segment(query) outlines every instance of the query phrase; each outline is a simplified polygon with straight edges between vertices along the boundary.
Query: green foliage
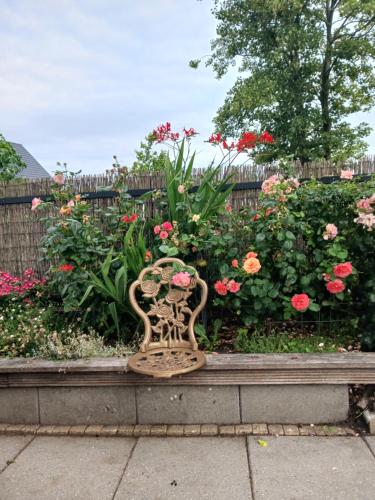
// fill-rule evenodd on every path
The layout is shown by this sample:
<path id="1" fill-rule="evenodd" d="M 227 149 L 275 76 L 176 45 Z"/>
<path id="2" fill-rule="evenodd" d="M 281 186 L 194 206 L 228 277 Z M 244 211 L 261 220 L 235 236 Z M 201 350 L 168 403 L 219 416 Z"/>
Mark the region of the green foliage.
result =
<path id="1" fill-rule="evenodd" d="M 362 155 L 367 147 L 363 139 L 371 130 L 364 122 L 354 128 L 346 120 L 352 113 L 369 110 L 374 103 L 375 95 L 375 75 L 374 68 L 375 46 L 375 0 L 328 0 L 321 2 L 298 0 L 215 0 L 214 14 L 218 22 L 216 39 L 212 43 L 212 53 L 207 62 L 220 79 L 232 65 L 239 63 L 239 76 L 215 118 L 216 127 L 226 136 L 232 136 L 241 131 L 260 124 L 261 130 L 269 130 L 277 139 L 273 152 L 275 159 L 290 154 L 303 162 L 323 158 L 339 161 Z M 199 61 L 190 61 L 190 67 L 197 68 Z"/>
<path id="2" fill-rule="evenodd" d="M 346 335 L 342 332 L 332 333 L 328 335 L 301 333 L 293 331 L 280 331 L 275 329 L 269 332 L 265 332 L 257 329 L 250 333 L 247 328 L 240 328 L 237 332 L 234 344 L 236 350 L 241 352 L 252 353 L 302 353 L 325 352 L 335 352 L 339 349 L 345 349 L 351 344 L 355 344 L 358 340 L 352 335 Z"/>
<path id="3" fill-rule="evenodd" d="M 0 133 L 0 181 L 10 181 L 15 178 L 16 175 L 24 169 L 26 165 L 16 152 L 10 143 L 6 141 L 4 137 Z"/>
<path id="4" fill-rule="evenodd" d="M 195 324 L 195 333 L 197 337 L 199 343 L 205 350 L 210 351 L 214 351 L 218 346 L 220 342 L 220 338 L 219 336 L 220 332 L 223 322 L 219 319 L 214 319 L 212 327 L 212 336 L 207 333 L 205 328 L 200 324 Z"/>
<path id="5" fill-rule="evenodd" d="M 130 169 L 133 174 L 151 174 L 163 171 L 164 170 L 165 162 L 168 154 L 164 151 L 157 152 L 153 151 L 154 141 L 152 134 L 149 134 L 145 139 L 143 143 L 141 141 L 139 149 L 135 151 L 136 159 L 133 163 Z"/>

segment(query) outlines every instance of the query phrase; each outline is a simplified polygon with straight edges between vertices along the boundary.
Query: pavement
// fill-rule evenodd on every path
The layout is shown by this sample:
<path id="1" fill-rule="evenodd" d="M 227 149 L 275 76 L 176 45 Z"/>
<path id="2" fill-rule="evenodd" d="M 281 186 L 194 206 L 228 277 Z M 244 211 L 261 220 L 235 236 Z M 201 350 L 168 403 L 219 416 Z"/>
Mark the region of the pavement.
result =
<path id="1" fill-rule="evenodd" d="M 0 435 L 0 500 L 188 500 L 202 499 L 225 500 L 311 500 L 358 500 L 375 500 L 375 436 L 325 437 L 296 436 L 188 437 L 141 437 L 137 438 L 18 435 Z"/>

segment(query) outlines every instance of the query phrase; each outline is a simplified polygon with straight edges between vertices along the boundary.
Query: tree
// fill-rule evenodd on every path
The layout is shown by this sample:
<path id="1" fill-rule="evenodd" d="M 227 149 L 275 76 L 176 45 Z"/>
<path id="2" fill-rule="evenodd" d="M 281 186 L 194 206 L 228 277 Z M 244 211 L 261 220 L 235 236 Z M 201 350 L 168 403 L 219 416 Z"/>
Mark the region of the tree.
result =
<path id="1" fill-rule="evenodd" d="M 213 67 L 218 79 L 226 74 L 230 66 L 239 63 L 240 76 L 228 93 L 223 105 L 218 111 L 214 121 L 218 130 L 227 135 L 234 135 L 248 127 L 258 127 L 269 130 L 278 139 L 273 152 L 276 157 L 290 155 L 304 162 L 320 158 L 340 160 L 361 155 L 365 152 L 367 144 L 364 139 L 371 129 L 364 122 L 354 128 L 345 119 L 355 112 L 369 110 L 375 101 L 375 0 L 214 0 L 213 13 L 218 20 L 217 37 L 211 44 L 213 50 L 206 64 Z M 199 59 L 190 63 L 191 67 L 198 67 Z"/>
<path id="2" fill-rule="evenodd" d="M 26 167 L 26 165 L 19 156 L 14 149 L 10 143 L 6 141 L 2 134 L 0 134 L 0 181 L 4 181 L 6 182 L 11 180 L 22 170 Z"/>

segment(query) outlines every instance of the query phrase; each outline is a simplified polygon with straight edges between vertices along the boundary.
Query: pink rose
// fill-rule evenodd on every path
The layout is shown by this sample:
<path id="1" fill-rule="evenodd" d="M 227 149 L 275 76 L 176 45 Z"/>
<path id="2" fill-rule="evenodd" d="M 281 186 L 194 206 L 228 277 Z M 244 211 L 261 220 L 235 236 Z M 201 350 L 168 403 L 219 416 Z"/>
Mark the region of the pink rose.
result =
<path id="1" fill-rule="evenodd" d="M 335 277 L 340 278 L 345 278 L 351 275 L 353 271 L 352 264 L 349 262 L 345 262 L 334 266 L 333 270 Z"/>
<path id="2" fill-rule="evenodd" d="M 341 170 L 340 177 L 342 179 L 347 180 L 351 180 L 353 179 L 354 171 L 350 170 Z"/>
<path id="3" fill-rule="evenodd" d="M 164 230 L 169 232 L 173 230 L 173 225 L 169 222 L 167 221 L 163 223 L 162 226 Z"/>
<path id="4" fill-rule="evenodd" d="M 67 207 L 74 207 L 75 203 L 74 200 L 70 200 L 67 204 Z"/>
<path id="5" fill-rule="evenodd" d="M 330 293 L 335 294 L 343 292 L 345 290 L 345 286 L 344 282 L 340 279 L 336 279 L 336 280 L 328 282 L 326 286 L 327 289 Z"/>
<path id="6" fill-rule="evenodd" d="M 33 198 L 32 201 L 32 205 L 31 210 L 35 210 L 41 203 L 42 205 L 42 200 L 39 198 Z"/>
<path id="7" fill-rule="evenodd" d="M 304 293 L 300 294 L 298 294 L 294 295 L 291 299 L 291 304 L 293 308 L 300 312 L 302 312 L 306 311 L 310 304 L 310 299 L 308 295 Z"/>
<path id="8" fill-rule="evenodd" d="M 190 285 L 191 281 L 191 277 L 189 273 L 187 272 L 179 272 L 173 276 L 172 279 L 172 283 L 176 286 L 184 288 L 186 288 Z"/>
<path id="9" fill-rule="evenodd" d="M 169 236 L 167 231 L 161 231 L 159 236 L 161 236 L 159 237 L 163 240 L 168 238 L 168 236 Z"/>
<path id="10" fill-rule="evenodd" d="M 323 239 L 326 240 L 333 239 L 337 236 L 338 232 L 338 231 L 337 227 L 333 224 L 327 224 L 325 230 L 325 231 L 323 234 Z"/>
<path id="11" fill-rule="evenodd" d="M 228 292 L 226 284 L 222 281 L 218 280 L 214 285 L 214 287 L 216 291 L 219 295 L 223 296 L 227 295 Z"/>
<path id="12" fill-rule="evenodd" d="M 155 225 L 157 226 L 154 226 L 153 230 L 155 235 L 158 235 L 160 233 L 161 229 L 160 225 Z"/>
<path id="13" fill-rule="evenodd" d="M 367 213 L 371 213 L 373 209 L 372 208 L 371 204 L 370 199 L 362 199 L 358 201 L 356 205 L 359 211 L 362 212 Z"/>
<path id="14" fill-rule="evenodd" d="M 237 282 L 234 280 L 230 280 L 227 284 L 227 290 L 231 292 L 232 293 L 236 293 L 240 290 L 241 284 Z"/>
<path id="15" fill-rule="evenodd" d="M 53 179 L 56 184 L 63 185 L 65 181 L 64 174 L 62 173 L 56 173 L 53 178 Z"/>

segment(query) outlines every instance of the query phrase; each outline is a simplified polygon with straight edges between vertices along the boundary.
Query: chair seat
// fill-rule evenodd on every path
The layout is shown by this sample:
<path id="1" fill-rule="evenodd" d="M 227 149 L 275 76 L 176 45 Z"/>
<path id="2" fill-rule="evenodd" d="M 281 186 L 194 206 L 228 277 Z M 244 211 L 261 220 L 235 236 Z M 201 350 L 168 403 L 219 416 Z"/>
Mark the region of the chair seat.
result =
<path id="1" fill-rule="evenodd" d="M 156 378 L 169 378 L 175 375 L 186 373 L 197 369 L 205 365 L 206 361 L 204 353 L 198 350 L 193 350 L 189 348 L 181 347 L 174 347 L 170 348 L 164 347 L 150 349 L 145 352 L 139 352 L 132 356 L 128 361 L 128 366 L 132 371 L 143 374 L 152 376 Z"/>

